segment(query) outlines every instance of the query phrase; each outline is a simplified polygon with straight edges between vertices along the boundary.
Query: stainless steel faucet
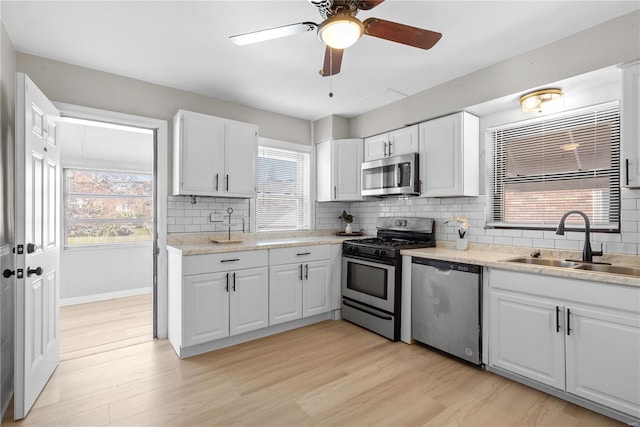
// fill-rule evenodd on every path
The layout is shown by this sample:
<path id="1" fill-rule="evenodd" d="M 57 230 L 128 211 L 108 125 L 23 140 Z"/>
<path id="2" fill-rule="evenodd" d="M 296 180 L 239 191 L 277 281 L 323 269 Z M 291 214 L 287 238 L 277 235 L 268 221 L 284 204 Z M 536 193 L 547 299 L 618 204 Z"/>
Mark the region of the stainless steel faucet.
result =
<path id="1" fill-rule="evenodd" d="M 581 211 L 576 210 L 572 210 L 565 213 L 562 217 L 556 231 L 556 235 L 564 235 L 565 229 L 565 221 L 567 217 L 573 214 L 577 214 L 582 216 L 584 220 L 585 224 L 585 239 L 582 257 L 582 261 L 587 262 L 593 262 L 592 260 L 593 256 L 603 256 L 603 250 L 597 251 L 592 251 L 590 243 L 590 223 L 589 219 L 587 215 Z"/>

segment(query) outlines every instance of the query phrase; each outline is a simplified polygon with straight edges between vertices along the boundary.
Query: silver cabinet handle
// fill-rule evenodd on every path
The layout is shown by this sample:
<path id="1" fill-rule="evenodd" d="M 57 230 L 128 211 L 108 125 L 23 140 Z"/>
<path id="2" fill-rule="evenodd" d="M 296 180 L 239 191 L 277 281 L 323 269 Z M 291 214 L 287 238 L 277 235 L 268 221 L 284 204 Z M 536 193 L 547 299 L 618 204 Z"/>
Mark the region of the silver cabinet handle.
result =
<path id="1" fill-rule="evenodd" d="M 387 144 L 385 141 L 384 146 L 384 150 L 383 154 L 386 158 L 387 154 Z"/>
<path id="2" fill-rule="evenodd" d="M 299 267 L 300 269 L 299 276 L 299 280 L 303 281 L 303 266 L 301 263 Z"/>
<path id="3" fill-rule="evenodd" d="M 236 289 L 236 274 L 234 271 L 233 276 L 233 290 L 235 293 Z"/>
<path id="4" fill-rule="evenodd" d="M 297 253 L 296 256 L 304 256 L 312 254 L 309 252 L 303 252 L 305 253 Z"/>
<path id="5" fill-rule="evenodd" d="M 219 189 L 219 174 L 216 174 L 215 179 L 215 191 L 218 191 Z"/>
<path id="6" fill-rule="evenodd" d="M 238 258 L 234 258 L 236 259 L 230 259 L 220 260 L 221 263 L 232 262 L 236 262 L 241 260 Z"/>
<path id="7" fill-rule="evenodd" d="M 229 292 L 229 273 L 226 273 L 226 292 Z"/>
<path id="8" fill-rule="evenodd" d="M 308 270 L 309 272 L 308 264 L 305 264 L 305 279 L 308 280 Z"/>
<path id="9" fill-rule="evenodd" d="M 392 143 L 393 142 L 389 141 L 389 156 L 393 155 L 392 154 Z"/>
<path id="10" fill-rule="evenodd" d="M 226 178 L 226 185 L 225 190 L 228 191 L 229 191 L 229 176 L 227 173 Z"/>

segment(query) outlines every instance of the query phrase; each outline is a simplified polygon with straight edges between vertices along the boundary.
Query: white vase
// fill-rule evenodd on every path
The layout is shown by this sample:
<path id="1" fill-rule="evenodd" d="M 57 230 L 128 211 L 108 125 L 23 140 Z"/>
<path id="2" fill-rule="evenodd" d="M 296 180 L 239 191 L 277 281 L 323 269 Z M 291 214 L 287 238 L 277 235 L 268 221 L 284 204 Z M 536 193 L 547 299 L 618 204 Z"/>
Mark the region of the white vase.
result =
<path id="1" fill-rule="evenodd" d="M 351 234 L 352 232 L 352 225 L 351 223 L 347 223 L 346 226 L 345 231 L 347 234 Z"/>
<path id="2" fill-rule="evenodd" d="M 462 251 L 467 250 L 468 248 L 468 240 L 465 238 L 460 238 L 456 239 L 456 249 Z"/>

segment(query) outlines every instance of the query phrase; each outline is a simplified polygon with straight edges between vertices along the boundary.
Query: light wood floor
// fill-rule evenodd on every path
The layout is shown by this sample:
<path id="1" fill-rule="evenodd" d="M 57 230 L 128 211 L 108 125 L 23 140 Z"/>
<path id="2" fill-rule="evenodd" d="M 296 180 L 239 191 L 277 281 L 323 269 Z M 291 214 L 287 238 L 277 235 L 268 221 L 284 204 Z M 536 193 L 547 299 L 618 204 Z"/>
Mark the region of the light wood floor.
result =
<path id="1" fill-rule="evenodd" d="M 392 342 L 344 321 L 326 321 L 318 324 L 179 361 L 167 340 L 142 342 L 120 347 L 101 347 L 103 352 L 80 354 L 70 344 L 68 354 L 75 355 L 61 362 L 49 383 L 26 419 L 18 423 L 11 421 L 12 413 L 7 414 L 2 426 L 144 426 L 231 425 L 235 426 L 370 425 L 403 426 L 599 426 L 620 425 L 615 421 L 482 370 L 469 366 L 420 346 Z M 93 324 L 91 337 L 110 330 L 110 318 L 88 310 L 86 324 L 97 318 L 106 319 Z M 84 323 L 78 316 L 77 325 Z M 65 340 L 66 329 L 60 341 Z"/>
<path id="2" fill-rule="evenodd" d="M 152 340 L 153 331 L 152 318 L 152 293 L 135 296 L 70 306 L 60 307 L 60 357 L 61 361 L 103 352 Z"/>

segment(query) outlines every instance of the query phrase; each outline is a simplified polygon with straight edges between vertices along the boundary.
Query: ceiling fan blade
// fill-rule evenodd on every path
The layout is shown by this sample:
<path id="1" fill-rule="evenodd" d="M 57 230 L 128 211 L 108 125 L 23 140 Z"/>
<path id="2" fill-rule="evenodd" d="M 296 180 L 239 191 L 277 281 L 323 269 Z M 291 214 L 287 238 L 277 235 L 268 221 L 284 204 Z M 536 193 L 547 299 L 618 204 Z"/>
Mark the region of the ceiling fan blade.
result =
<path id="1" fill-rule="evenodd" d="M 344 49 L 337 49 L 327 46 L 325 52 L 324 62 L 323 69 L 319 71 L 321 75 L 325 77 L 337 74 L 340 72 L 341 65 Z"/>
<path id="2" fill-rule="evenodd" d="M 303 22 L 300 23 L 283 26 L 244 34 L 231 36 L 229 37 L 230 41 L 238 45 L 246 45 L 273 39 L 307 32 L 315 30 L 318 26 L 312 22 Z"/>
<path id="3" fill-rule="evenodd" d="M 381 3 L 385 1 L 383 0 L 356 0 L 355 3 L 356 3 L 356 7 L 361 10 L 368 10 L 372 9 L 377 6 Z"/>
<path id="4" fill-rule="evenodd" d="M 384 20 L 376 18 L 368 18 L 363 22 L 364 30 L 364 34 L 419 48 L 424 49 L 429 49 L 435 45 L 442 37 L 441 33 Z"/>

